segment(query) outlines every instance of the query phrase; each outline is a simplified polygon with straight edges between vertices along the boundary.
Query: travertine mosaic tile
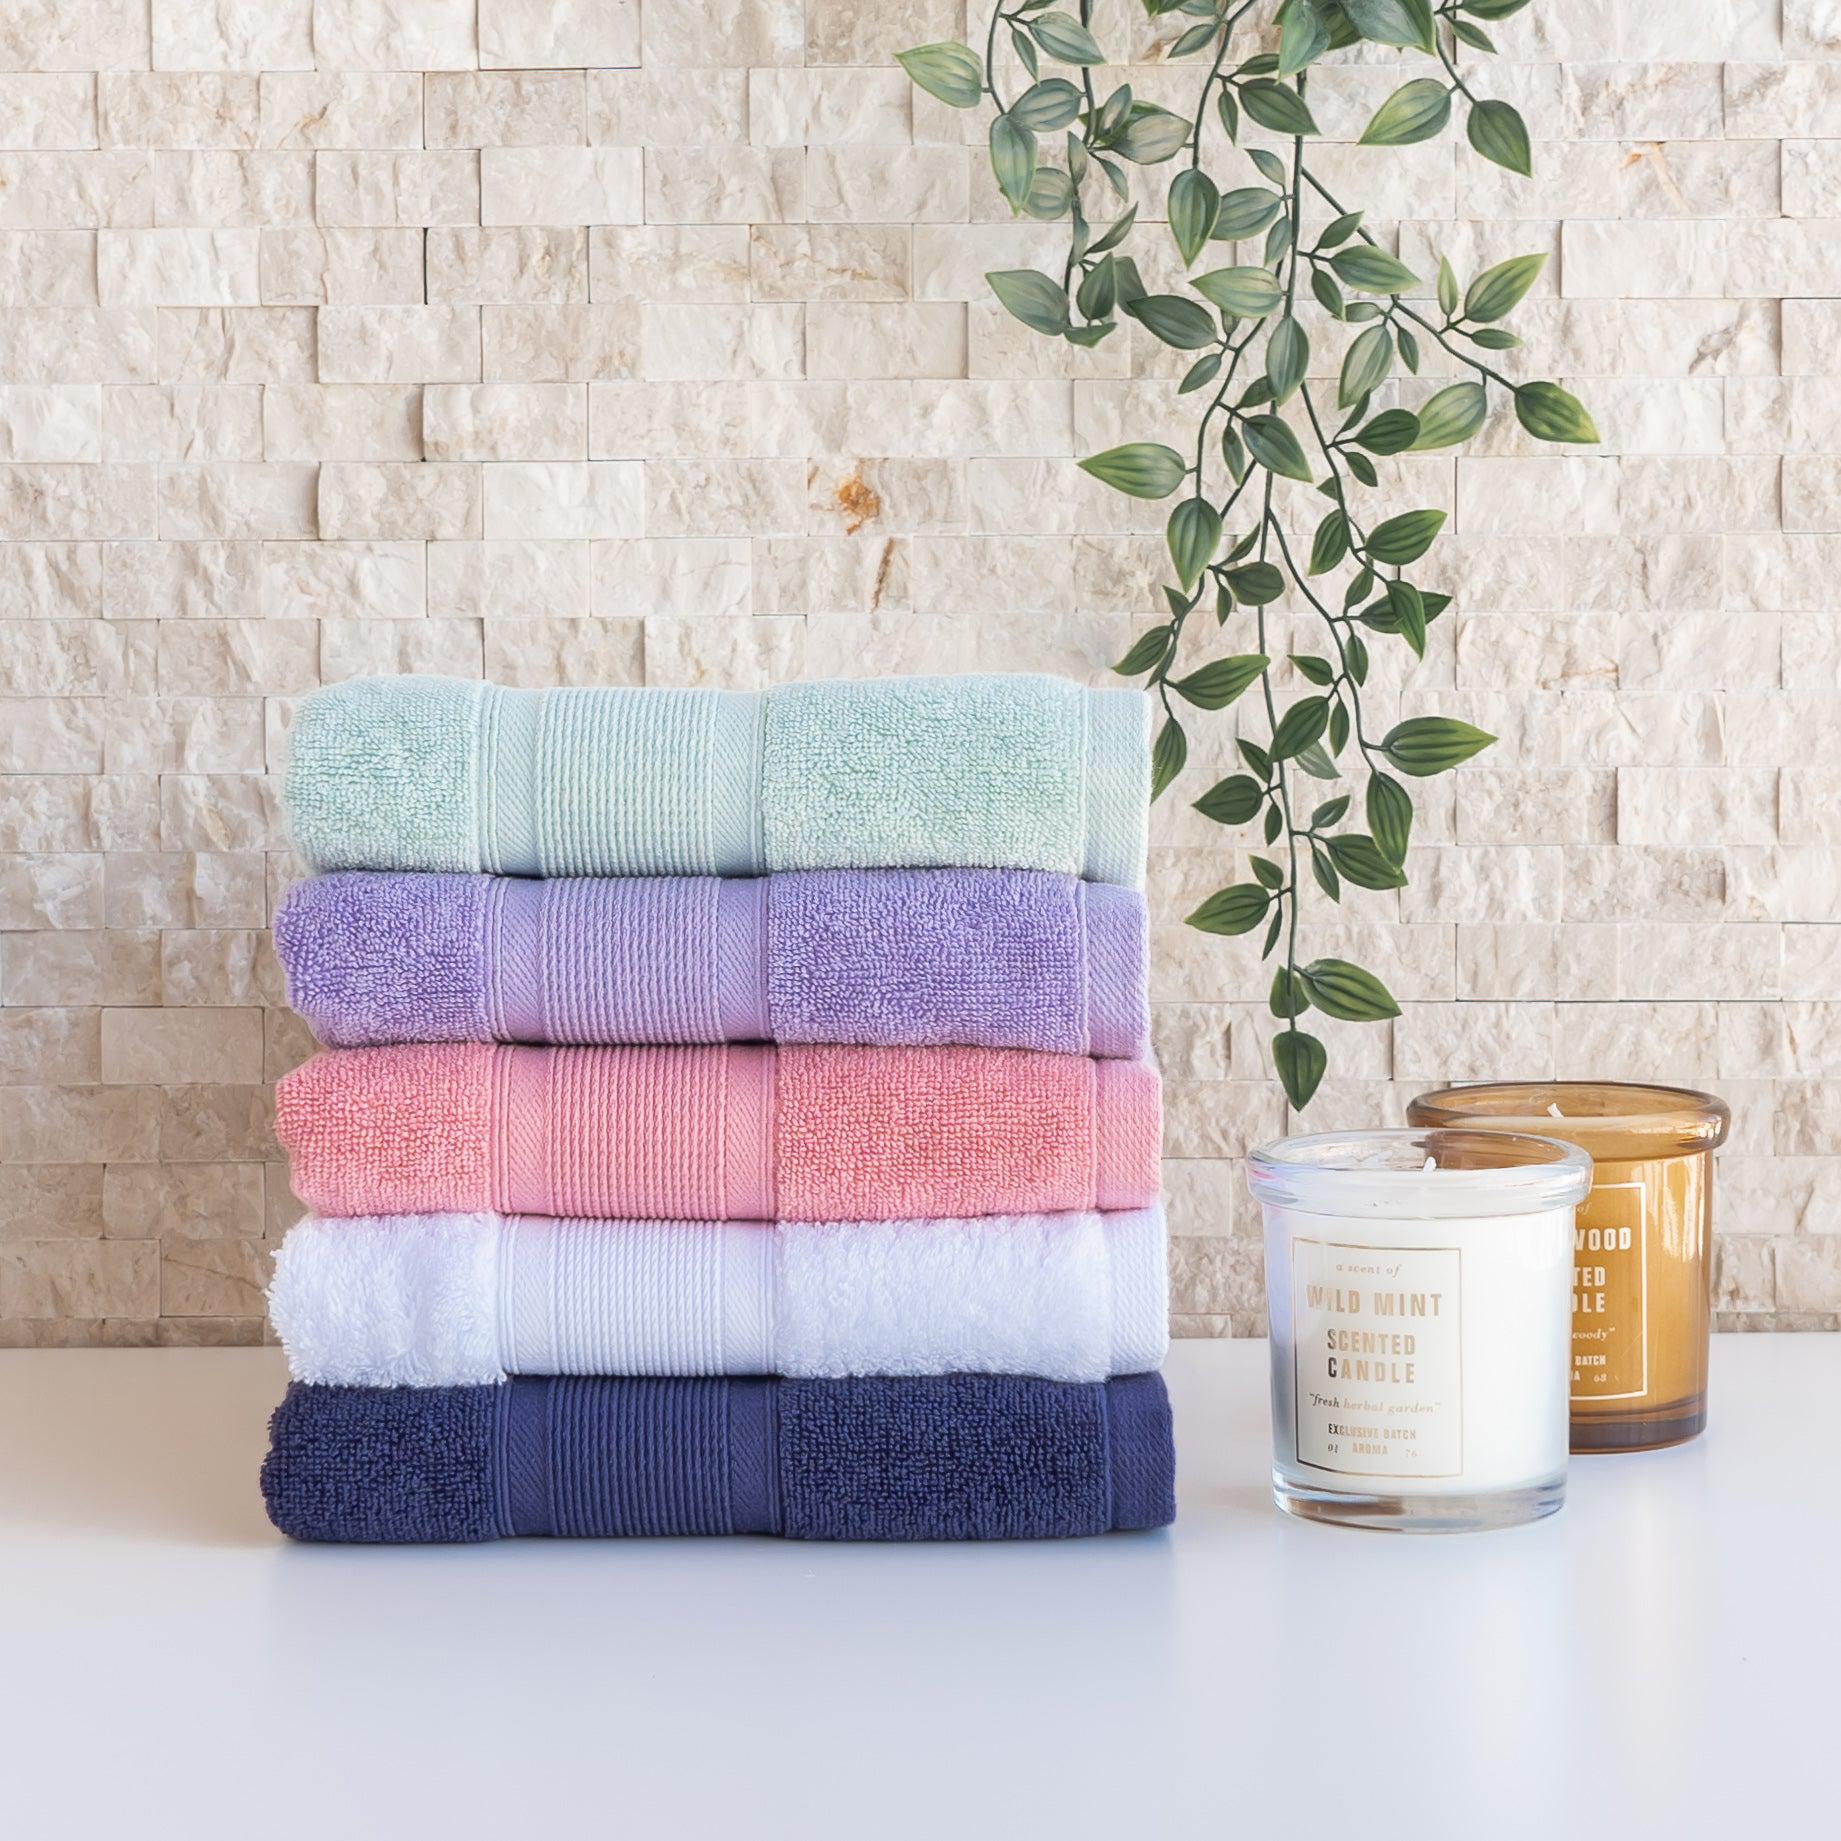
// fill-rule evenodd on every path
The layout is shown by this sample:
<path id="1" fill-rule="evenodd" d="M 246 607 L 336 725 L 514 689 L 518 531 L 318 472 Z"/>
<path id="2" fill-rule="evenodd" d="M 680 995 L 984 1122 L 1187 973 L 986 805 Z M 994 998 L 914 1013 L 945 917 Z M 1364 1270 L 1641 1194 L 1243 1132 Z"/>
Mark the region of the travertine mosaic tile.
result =
<path id="1" fill-rule="evenodd" d="M 808 673 L 1046 668 L 1101 682 L 1150 608 L 1162 575 L 1161 518 L 1079 474 L 1078 455 L 1181 423 L 1169 353 L 1124 336 L 1084 353 L 1031 336 L 989 301 L 984 271 L 1058 259 L 1059 230 L 1007 217 L 973 121 L 912 90 L 893 52 L 983 27 L 983 0 L 855 0 L 19 0 L 0 33 L 0 1344 L 138 1346 L 259 1341 L 269 1251 L 295 1216 L 271 1132 L 270 1082 L 311 1047 L 285 1002 L 266 927 L 291 871 L 273 794 L 293 699 L 317 684 L 376 670 L 748 687 Z M 1310 1124 L 1396 1119 L 1418 1084 L 1489 1073 L 1658 1077 L 1719 1087 L 1737 1113 L 1721 1176 L 1716 1311 L 1729 1329 L 1841 1326 L 1841 229 L 1841 31 L 1818 0 L 1717 0 L 1685 11 L 1616 0 L 1502 21 L 1500 83 L 1535 128 L 1536 178 L 1521 184 L 1446 140 L 1382 157 L 1331 144 L 1323 162 L 1410 258 L 1443 246 L 1461 263 L 1550 251 L 1522 328 L 1541 367 L 1587 398 L 1608 438 L 1598 452 L 1560 457 L 1495 428 L 1461 457 L 1389 463 L 1417 502 L 1445 507 L 1458 602 L 1415 675 L 1377 659 L 1374 699 L 1466 714 L 1503 738 L 1473 766 L 1426 788 L 1411 886 L 1318 917 L 1322 948 L 1377 967 L 1405 1006 L 1392 1026 L 1344 1030 Z M 1235 864 L 1219 833 L 1174 801 L 1155 818 L 1156 1045 L 1168 1082 L 1167 1165 L 1178 1333 L 1244 1336 L 1264 1327 L 1257 1229 L 1236 1162 L 1251 1143 L 1297 1124 L 1267 1077 L 1256 951 L 1179 924 Z M 1178 99 L 1193 80 L 1164 56 L 1182 21 L 1102 0 L 1100 31 L 1145 99 Z M 1348 142 L 1399 75 L 1375 52 L 1312 83 L 1330 142 Z M 1229 753 L 1222 723 L 1195 742 L 1198 774 Z"/>

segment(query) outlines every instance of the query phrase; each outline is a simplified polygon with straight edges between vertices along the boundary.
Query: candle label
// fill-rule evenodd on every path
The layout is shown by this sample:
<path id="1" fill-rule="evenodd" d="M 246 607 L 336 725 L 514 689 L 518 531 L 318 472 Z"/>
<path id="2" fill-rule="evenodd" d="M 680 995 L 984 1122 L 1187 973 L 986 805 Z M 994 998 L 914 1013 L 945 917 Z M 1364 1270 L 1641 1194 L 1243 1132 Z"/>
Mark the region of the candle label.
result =
<path id="1" fill-rule="evenodd" d="M 1462 1469 L 1461 1252 L 1455 1247 L 1381 1248 L 1295 1238 L 1292 1247 L 1297 1460 L 1315 1469 L 1376 1477 L 1444 1477 Z"/>
<path id="2" fill-rule="evenodd" d="M 1571 1400 L 1598 1401 L 1641 1397 L 1647 1390 L 1647 1188 L 1641 1180 L 1605 1180 L 1609 1166 L 1600 1166 L 1588 1195 L 1576 1210 L 1574 1236 Z"/>

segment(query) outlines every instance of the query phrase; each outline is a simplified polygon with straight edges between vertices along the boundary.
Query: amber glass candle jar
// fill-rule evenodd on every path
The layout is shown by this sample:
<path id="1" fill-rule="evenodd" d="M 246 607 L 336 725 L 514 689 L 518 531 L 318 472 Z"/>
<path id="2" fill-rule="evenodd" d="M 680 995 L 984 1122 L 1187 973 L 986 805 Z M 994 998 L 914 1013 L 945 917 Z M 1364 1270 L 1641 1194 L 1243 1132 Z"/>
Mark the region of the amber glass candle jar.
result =
<path id="1" fill-rule="evenodd" d="M 1421 1094 L 1408 1107 L 1409 1123 L 1423 1127 L 1485 1127 L 1558 1138 L 1583 1148 L 1593 1160 L 1592 1188 L 1576 1212 L 1575 1227 L 1570 1424 L 1574 1452 L 1632 1450 L 1680 1443 L 1704 1429 L 1711 1304 L 1712 1152 L 1727 1136 L 1728 1106 L 1709 1093 L 1610 1081 L 1459 1084 Z"/>

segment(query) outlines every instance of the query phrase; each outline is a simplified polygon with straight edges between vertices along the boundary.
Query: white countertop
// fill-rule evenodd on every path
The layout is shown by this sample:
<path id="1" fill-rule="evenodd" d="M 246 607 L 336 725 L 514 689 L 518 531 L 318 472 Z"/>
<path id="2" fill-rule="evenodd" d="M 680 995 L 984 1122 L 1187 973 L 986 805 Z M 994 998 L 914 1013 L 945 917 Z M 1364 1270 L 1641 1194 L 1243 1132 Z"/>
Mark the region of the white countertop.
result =
<path id="1" fill-rule="evenodd" d="M 67 1836 L 454 1837 L 879 1841 L 1302 1833 L 1349 1838 L 1757 1833 L 1802 1814 L 1801 1834 L 1834 1832 L 1841 1605 L 1841 1336 L 1716 1338 L 1708 1435 L 1671 1452 L 1575 1460 L 1568 1506 L 1550 1521 L 1504 1533 L 1416 1539 L 1299 1525 L 1270 1507 L 1264 1343 L 1181 1343 L 1172 1356 L 1182 1513 L 1169 1533 L 1049 1544 L 903 1548 L 741 1541 L 501 1543 L 472 1549 L 290 1548 L 263 1520 L 255 1474 L 283 1371 L 276 1351 L 0 1353 L 0 1810 L 19 1841 Z"/>

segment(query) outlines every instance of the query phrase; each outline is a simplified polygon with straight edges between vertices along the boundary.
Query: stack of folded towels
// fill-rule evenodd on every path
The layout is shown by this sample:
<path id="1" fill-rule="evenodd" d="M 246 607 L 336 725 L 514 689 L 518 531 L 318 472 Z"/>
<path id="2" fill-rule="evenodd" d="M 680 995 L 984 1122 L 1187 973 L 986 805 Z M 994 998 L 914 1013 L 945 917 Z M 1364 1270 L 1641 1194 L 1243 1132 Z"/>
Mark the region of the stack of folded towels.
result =
<path id="1" fill-rule="evenodd" d="M 1141 695 L 1024 676 L 791 685 L 758 694 L 642 689 L 517 690 L 428 678 L 362 680 L 315 692 L 298 711 L 285 798 L 297 847 L 317 874 L 289 892 L 275 925 L 292 1001 L 327 1048 L 280 1083 L 277 1128 L 308 1215 L 280 1248 L 270 1304 L 295 1377 L 273 1421 L 263 1491 L 278 1528 L 313 1541 L 472 1541 L 517 1534 L 628 1535 L 761 1532 L 808 1538 L 925 1539 L 1072 1535 L 1161 1525 L 1173 1517 L 1164 1219 L 1158 1204 L 1159 1092 L 1147 1053 L 1144 868 L 1148 713 Z"/>

